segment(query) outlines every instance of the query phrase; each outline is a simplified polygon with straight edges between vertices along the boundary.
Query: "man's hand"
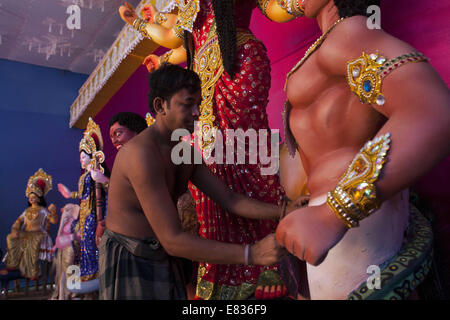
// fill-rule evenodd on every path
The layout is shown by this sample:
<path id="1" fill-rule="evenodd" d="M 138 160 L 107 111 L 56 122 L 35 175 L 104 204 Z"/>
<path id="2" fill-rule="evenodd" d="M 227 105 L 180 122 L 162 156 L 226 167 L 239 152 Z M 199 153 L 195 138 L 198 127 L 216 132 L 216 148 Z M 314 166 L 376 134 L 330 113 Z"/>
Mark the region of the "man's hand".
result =
<path id="1" fill-rule="evenodd" d="M 97 247 L 99 247 L 101 239 L 102 236 L 106 227 L 105 226 L 105 220 L 104 219 L 100 221 L 99 221 L 97 225 L 96 234 L 96 243 Z"/>
<path id="2" fill-rule="evenodd" d="M 157 69 L 158 69 L 160 65 L 159 58 L 157 55 L 151 54 L 144 59 L 144 60 L 142 64 L 145 65 L 148 71 L 148 72 L 152 72 Z"/>
<path id="3" fill-rule="evenodd" d="M 275 264 L 280 258 L 286 254 L 286 249 L 282 248 L 275 238 L 275 234 L 269 234 L 263 239 L 251 246 L 250 252 L 251 258 L 251 263 L 254 265 L 260 265 L 267 266 Z"/>
<path id="4" fill-rule="evenodd" d="M 284 218 L 279 224 L 276 231 L 276 240 L 294 255 L 310 264 L 315 266 L 321 263 L 325 258 L 329 250 L 337 244 L 342 239 L 348 228 L 326 204 L 318 206 L 307 207 L 296 210 Z"/>
<path id="5" fill-rule="evenodd" d="M 120 6 L 119 9 L 119 13 L 122 19 L 123 20 L 127 23 L 131 25 L 133 25 L 134 20 L 138 17 L 133 7 L 127 2 L 125 2 L 125 5 Z"/>
<path id="6" fill-rule="evenodd" d="M 58 186 L 58 190 L 66 199 L 71 198 L 71 193 L 69 189 L 64 185 L 60 183 L 56 186 Z"/>

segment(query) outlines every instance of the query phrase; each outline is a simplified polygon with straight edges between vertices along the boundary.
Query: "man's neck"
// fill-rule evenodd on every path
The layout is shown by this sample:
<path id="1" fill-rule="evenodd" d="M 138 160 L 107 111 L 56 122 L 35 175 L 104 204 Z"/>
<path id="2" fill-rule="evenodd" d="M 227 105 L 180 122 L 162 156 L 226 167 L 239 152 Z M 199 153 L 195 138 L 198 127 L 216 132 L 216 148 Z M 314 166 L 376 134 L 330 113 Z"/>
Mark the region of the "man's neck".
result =
<path id="1" fill-rule="evenodd" d="M 172 131 L 165 126 L 161 121 L 156 121 L 153 127 L 153 133 L 156 138 L 157 142 L 159 145 L 172 147 L 179 142 L 177 141 L 171 141 Z"/>
<path id="2" fill-rule="evenodd" d="M 333 0 L 330 0 L 321 10 L 316 17 L 320 30 L 321 28 L 322 34 L 328 30 L 340 17 L 339 16 L 338 10 Z"/>

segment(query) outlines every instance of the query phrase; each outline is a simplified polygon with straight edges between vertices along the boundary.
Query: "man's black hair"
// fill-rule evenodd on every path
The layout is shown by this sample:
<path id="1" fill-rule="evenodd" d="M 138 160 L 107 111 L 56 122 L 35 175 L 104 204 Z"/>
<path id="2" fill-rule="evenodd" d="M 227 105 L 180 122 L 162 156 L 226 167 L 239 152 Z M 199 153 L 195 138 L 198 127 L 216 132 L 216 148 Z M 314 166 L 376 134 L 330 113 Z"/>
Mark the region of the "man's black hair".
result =
<path id="1" fill-rule="evenodd" d="M 154 114 L 155 112 L 153 103 L 155 98 L 159 97 L 168 102 L 175 93 L 183 89 L 187 89 L 191 94 L 201 89 L 201 82 L 199 76 L 194 71 L 180 67 L 180 66 L 167 63 L 163 63 L 158 69 L 150 73 L 149 78 L 149 85 L 150 89 L 148 99 L 150 112 Z"/>
<path id="2" fill-rule="evenodd" d="M 147 124 L 144 118 L 138 114 L 131 112 L 121 112 L 117 114 L 110 118 L 109 123 L 109 128 L 110 128 L 117 122 L 121 125 L 138 134 L 142 131 L 147 128 Z"/>
<path id="3" fill-rule="evenodd" d="M 359 15 L 368 16 L 372 13 L 367 13 L 367 8 L 372 5 L 380 6 L 380 0 L 334 0 L 335 5 L 338 9 L 340 17 L 349 17 Z"/>

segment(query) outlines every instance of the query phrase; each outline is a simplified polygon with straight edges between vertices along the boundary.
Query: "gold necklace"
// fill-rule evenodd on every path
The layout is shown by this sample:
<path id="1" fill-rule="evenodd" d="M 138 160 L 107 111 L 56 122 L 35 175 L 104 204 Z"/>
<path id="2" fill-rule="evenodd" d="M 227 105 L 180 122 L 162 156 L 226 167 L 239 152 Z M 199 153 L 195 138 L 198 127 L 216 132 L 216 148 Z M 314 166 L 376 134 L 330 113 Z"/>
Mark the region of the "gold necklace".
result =
<path id="1" fill-rule="evenodd" d="M 38 206 L 40 207 L 28 207 L 26 210 L 26 218 L 28 221 L 32 221 L 36 219 L 39 214 L 39 213 L 42 208 L 42 207 Z"/>
<path id="2" fill-rule="evenodd" d="M 292 74 L 293 73 L 310 57 L 310 55 L 316 51 L 324 41 L 328 35 L 334 28 L 336 25 L 343 21 L 346 17 L 342 17 L 329 27 L 327 31 L 320 36 L 306 51 L 303 57 L 291 70 L 287 75 L 286 80 L 285 86 L 284 90 L 286 90 L 287 81 Z"/>

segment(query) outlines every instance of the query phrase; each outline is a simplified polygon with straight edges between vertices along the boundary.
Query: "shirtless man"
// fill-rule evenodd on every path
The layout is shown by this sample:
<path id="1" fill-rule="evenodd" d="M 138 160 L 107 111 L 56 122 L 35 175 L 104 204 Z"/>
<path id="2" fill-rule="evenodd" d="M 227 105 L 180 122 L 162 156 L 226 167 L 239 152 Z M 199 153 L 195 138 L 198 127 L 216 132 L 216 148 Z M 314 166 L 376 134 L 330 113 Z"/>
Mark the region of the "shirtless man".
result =
<path id="1" fill-rule="evenodd" d="M 182 230 L 175 205 L 178 198 L 186 189 L 189 180 L 228 211 L 248 218 L 263 219 L 278 219 L 282 210 L 276 206 L 260 202 L 232 192 L 203 165 L 181 164 L 176 166 L 171 160 L 171 150 L 179 141 L 171 141 L 172 131 L 183 128 L 192 133 L 194 129 L 194 121 L 198 118 L 201 99 L 200 79 L 195 72 L 173 65 L 164 65 L 150 75 L 150 107 L 156 114 L 156 122 L 122 147 L 115 160 L 111 178 L 106 229 L 100 245 L 100 298 L 105 299 L 185 299 L 184 284 L 172 256 L 182 257 L 192 260 L 223 264 L 248 264 L 271 265 L 277 262 L 284 252 L 276 242 L 273 234 L 250 246 L 207 240 Z"/>
<path id="2" fill-rule="evenodd" d="M 293 137 L 298 144 L 297 148 L 307 177 L 307 187 L 311 196 L 309 206 L 292 212 L 279 225 L 276 232 L 277 240 L 289 251 L 308 263 L 307 270 L 311 299 L 343 299 L 368 278 L 367 269 L 369 265 L 381 265 L 395 255 L 401 246 L 409 213 L 404 190 L 448 155 L 450 150 L 450 98 L 448 88 L 428 62 L 420 55 L 414 54 L 409 57 L 414 63 L 403 57 L 386 67 L 385 62 L 402 55 L 417 52 L 414 48 L 379 29 L 368 30 L 366 13 L 367 7 L 378 2 L 367 0 L 354 1 L 344 0 L 303 0 L 302 4 L 307 17 L 316 19 L 325 36 L 309 51 L 310 55 L 288 74 L 286 91 L 288 102 L 286 112 L 289 128 L 286 138 Z M 364 211 L 361 203 L 351 199 L 358 211 L 341 204 L 333 208 L 333 203 L 339 196 L 336 188 L 343 185 L 341 178 L 348 168 L 356 168 L 351 163 L 366 142 L 379 137 L 389 145 L 386 133 L 390 133 L 390 147 L 379 177 L 375 181 L 376 195 L 367 202 L 371 209 L 376 209 L 378 203 L 382 204 L 378 212 Z M 362 75 L 374 74 L 355 62 L 364 52 L 370 62 L 388 73 L 382 75 L 380 88 Z M 360 180 L 361 192 L 374 196 L 375 192 Z M 354 82 L 358 86 L 361 99 L 351 89 Z M 347 218 L 356 212 L 362 212 L 364 219 L 354 216 Z"/>

